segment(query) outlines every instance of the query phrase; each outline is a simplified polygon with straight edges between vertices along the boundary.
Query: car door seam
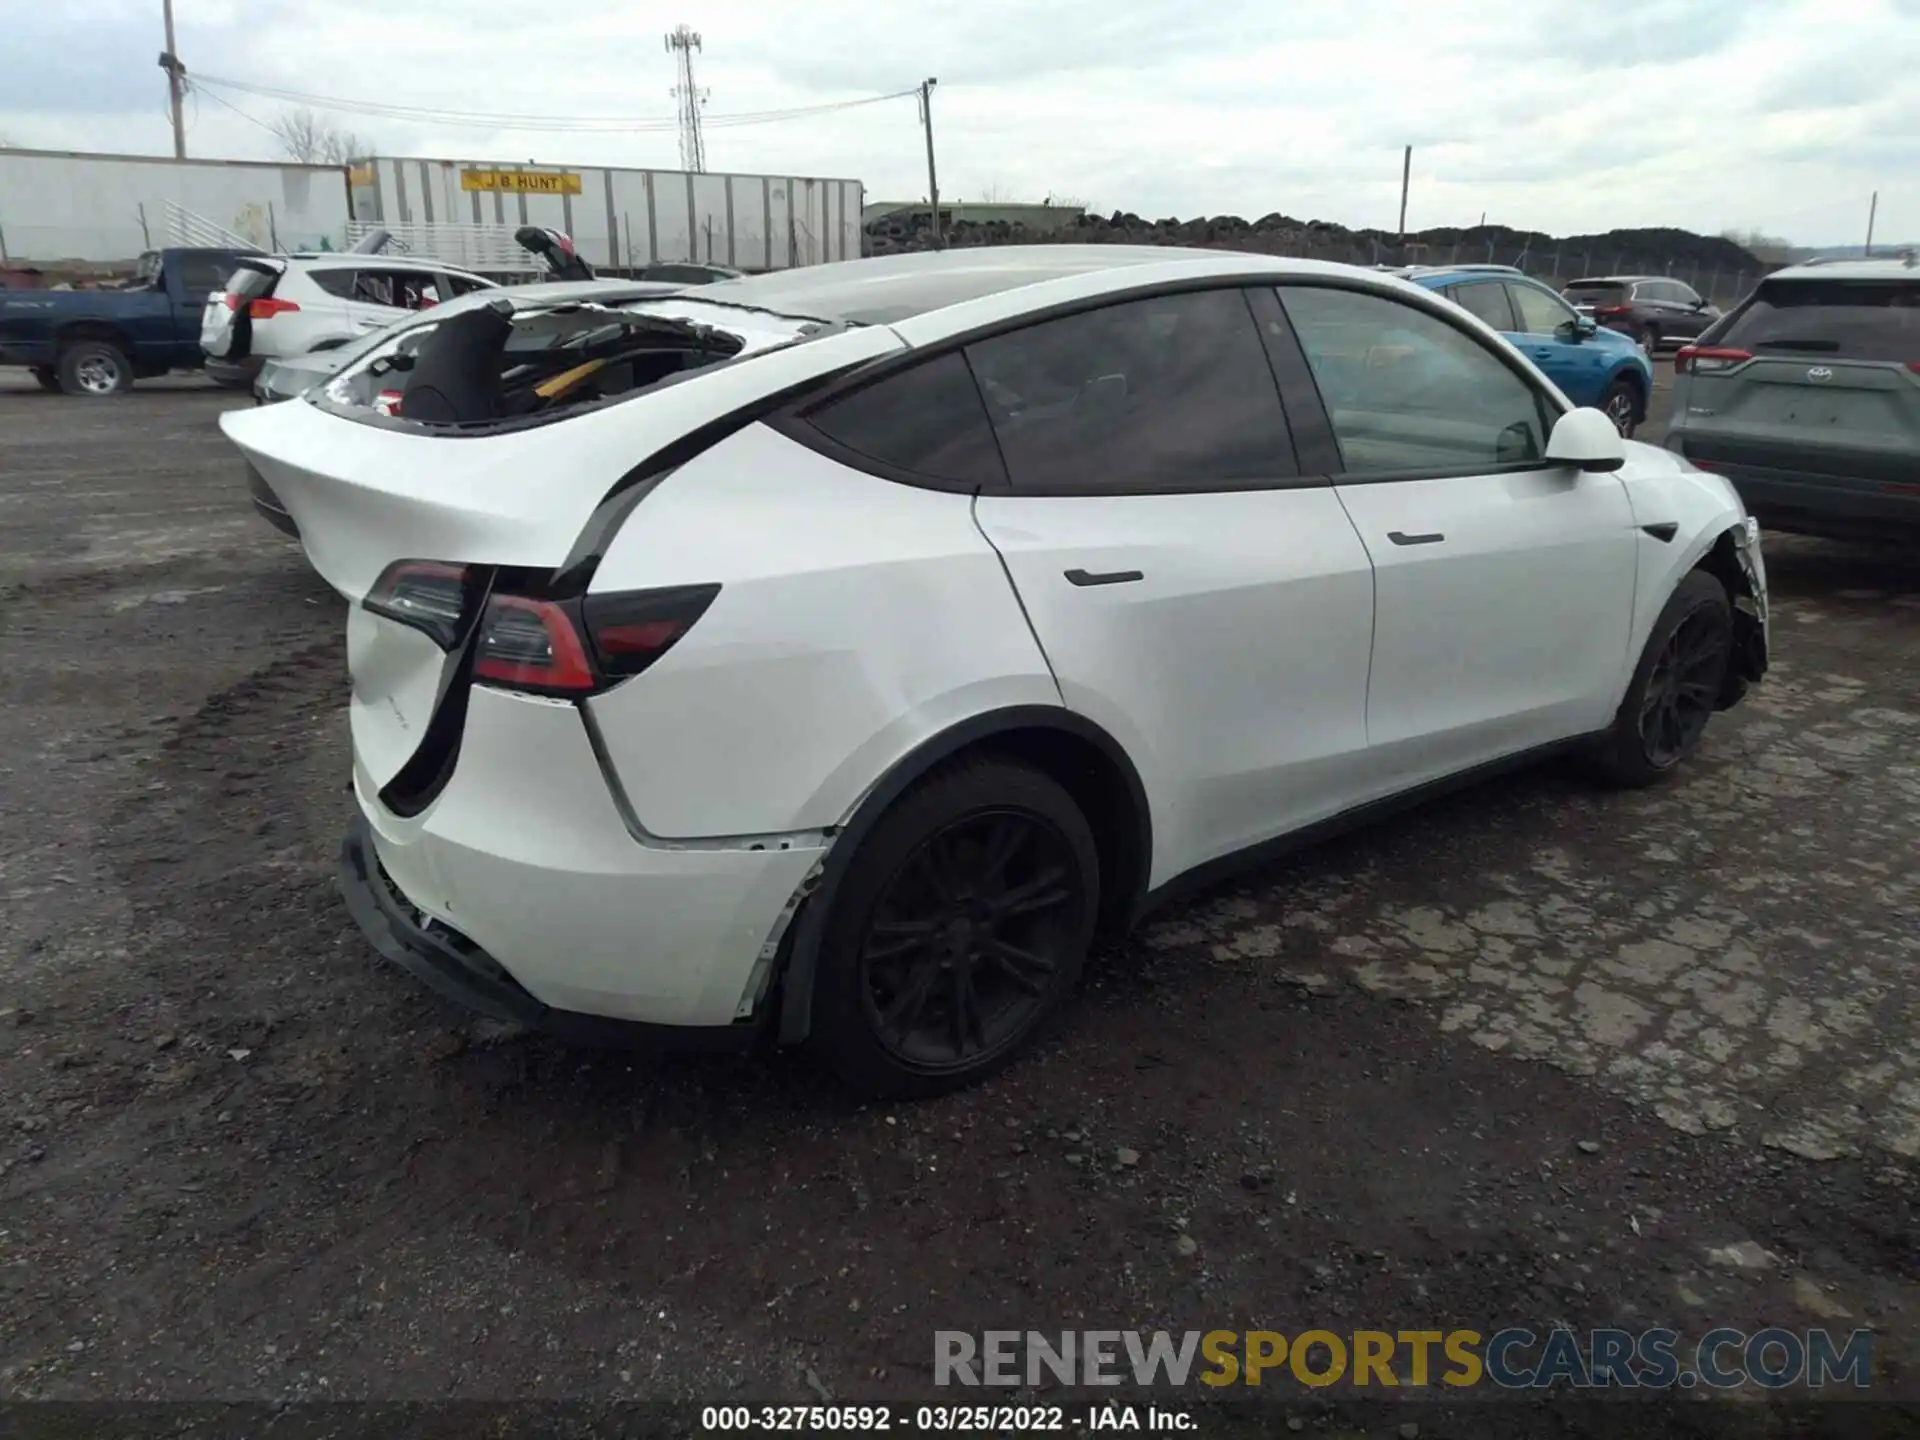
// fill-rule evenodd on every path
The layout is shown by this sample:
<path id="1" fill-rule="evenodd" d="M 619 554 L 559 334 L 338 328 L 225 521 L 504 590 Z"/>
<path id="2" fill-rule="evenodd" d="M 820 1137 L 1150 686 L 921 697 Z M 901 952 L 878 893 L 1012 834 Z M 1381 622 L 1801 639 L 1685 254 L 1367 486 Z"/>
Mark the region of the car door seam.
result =
<path id="1" fill-rule="evenodd" d="M 974 527 L 995 556 L 1023 619 L 1048 671 L 1049 677 L 1064 707 L 1067 702 L 1061 686 L 1057 668 L 1052 660 L 1004 555 L 982 523 L 978 514 L 978 501 L 981 493 L 976 489 L 969 500 L 969 516 Z"/>
<path id="2" fill-rule="evenodd" d="M 1362 731 L 1364 744 L 1371 745 L 1370 725 L 1372 711 L 1371 702 L 1378 635 L 1379 603 L 1379 582 L 1378 567 L 1359 527 L 1345 501 L 1339 476 L 1330 477 L 1330 488 L 1360 547 L 1360 551 L 1367 559 L 1370 587 L 1368 663 L 1366 686 L 1362 714 Z"/>

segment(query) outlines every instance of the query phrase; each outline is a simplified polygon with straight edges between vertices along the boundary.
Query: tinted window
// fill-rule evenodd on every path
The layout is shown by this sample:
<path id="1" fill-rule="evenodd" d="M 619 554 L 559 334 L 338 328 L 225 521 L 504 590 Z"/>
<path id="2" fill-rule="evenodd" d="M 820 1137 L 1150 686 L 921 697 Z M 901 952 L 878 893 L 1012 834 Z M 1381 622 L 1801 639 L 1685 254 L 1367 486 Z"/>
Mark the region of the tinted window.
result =
<path id="1" fill-rule="evenodd" d="M 182 263 L 182 286 L 190 296 L 225 289 L 225 281 L 232 262 L 215 256 L 186 257 Z"/>
<path id="2" fill-rule="evenodd" d="M 454 274 L 449 274 L 442 277 L 448 289 L 448 298 L 456 297 L 487 287 L 479 280 L 473 277 Z"/>
<path id="3" fill-rule="evenodd" d="M 1477 282 L 1451 286 L 1441 293 L 1497 330 L 1512 331 L 1516 328 L 1513 312 L 1509 306 L 1505 289 L 1499 282 Z"/>
<path id="4" fill-rule="evenodd" d="M 1478 340 L 1437 317 L 1395 299 L 1335 288 L 1285 287 L 1280 292 L 1323 399 L 1348 473 L 1423 473 L 1479 469 L 1538 460 L 1543 456 L 1550 412 L 1530 386 Z"/>
<path id="5" fill-rule="evenodd" d="M 1753 297 L 1716 336 L 1714 343 L 1759 353 L 1833 355 L 1841 358 L 1908 363 L 1920 360 L 1920 280 L 1873 281 L 1803 280 L 1764 282 Z"/>
<path id="6" fill-rule="evenodd" d="M 1158 488 L 1201 489 L 1263 482 L 1297 475 L 1291 439 L 1260 335 L 1243 293 L 1230 289 L 1146 298 L 1046 322 L 978 343 L 968 350 L 1016 491 L 1124 492 Z"/>
<path id="7" fill-rule="evenodd" d="M 1521 331 L 1536 334 L 1552 334 L 1562 325 L 1572 322 L 1576 318 L 1573 311 L 1559 299 L 1544 289 L 1526 284 L 1515 283 L 1508 286 L 1519 318 Z"/>
<path id="8" fill-rule="evenodd" d="M 835 442 L 883 464 L 937 479 L 972 485 L 1003 485 L 1004 473 L 987 414 L 966 363 L 958 353 L 945 354 L 846 395 L 808 414 L 807 421 Z"/>
<path id="9" fill-rule="evenodd" d="M 1600 281 L 1579 281 L 1569 285 L 1562 292 L 1564 298 L 1574 305 L 1616 305 L 1624 303 L 1627 297 L 1627 287 L 1619 283 Z"/>
<path id="10" fill-rule="evenodd" d="M 1676 281 L 1669 283 L 1673 299 L 1682 304 L 1691 306 L 1701 303 L 1701 298 L 1697 292 L 1685 284 Z"/>
<path id="11" fill-rule="evenodd" d="M 341 299 L 356 299 L 355 286 L 360 273 L 350 269 L 336 268 L 311 271 L 308 279 L 326 293 Z"/>

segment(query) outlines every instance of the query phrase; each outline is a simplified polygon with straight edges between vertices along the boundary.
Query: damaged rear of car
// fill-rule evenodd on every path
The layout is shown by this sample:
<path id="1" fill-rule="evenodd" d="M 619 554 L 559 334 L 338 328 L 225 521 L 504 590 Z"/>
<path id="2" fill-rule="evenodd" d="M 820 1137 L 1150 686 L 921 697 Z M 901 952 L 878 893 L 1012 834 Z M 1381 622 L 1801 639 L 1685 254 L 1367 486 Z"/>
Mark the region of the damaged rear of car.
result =
<path id="1" fill-rule="evenodd" d="M 509 296 L 455 308 L 391 333 L 298 401 L 226 414 L 221 423 L 297 531 L 316 570 L 349 601 L 350 713 L 359 817 L 343 848 L 342 877 L 350 908 L 378 949 L 441 991 L 484 1013 L 581 1035 L 639 1024 L 675 1027 L 681 1040 L 745 1043 L 768 992 L 775 954 L 828 841 L 822 832 L 709 834 L 699 827 L 650 831 L 628 796 L 644 767 L 611 762 L 601 738 L 601 707 L 634 707 L 629 686 L 676 648 L 752 556 L 690 557 L 694 579 L 666 563 L 655 578 L 608 580 L 600 563 L 644 495 L 751 422 L 768 397 L 790 395 L 901 345 L 893 332 L 656 296 L 627 302 Z M 670 717 L 685 686 L 704 684 L 697 663 L 690 679 L 657 687 Z"/>

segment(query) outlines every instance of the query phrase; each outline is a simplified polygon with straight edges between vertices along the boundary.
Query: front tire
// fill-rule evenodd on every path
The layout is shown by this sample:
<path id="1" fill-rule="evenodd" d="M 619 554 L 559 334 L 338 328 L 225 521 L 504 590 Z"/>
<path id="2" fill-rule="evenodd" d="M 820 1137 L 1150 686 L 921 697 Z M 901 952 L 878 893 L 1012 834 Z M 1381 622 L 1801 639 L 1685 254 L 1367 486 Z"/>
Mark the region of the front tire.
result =
<path id="1" fill-rule="evenodd" d="M 1650 360 L 1657 354 L 1662 343 L 1662 335 L 1658 326 L 1649 324 L 1643 328 L 1640 338 L 1640 348 Z"/>
<path id="2" fill-rule="evenodd" d="M 132 386 L 134 375 L 129 359 L 118 347 L 105 341 L 81 340 L 67 345 L 60 353 L 58 364 L 59 389 L 67 395 L 94 398 L 123 394 Z"/>
<path id="3" fill-rule="evenodd" d="M 1697 569 L 1683 578 L 1658 617 L 1612 727 L 1591 759 L 1604 780 L 1627 789 L 1653 784 L 1669 774 L 1694 752 L 1718 703 L 1731 658 L 1732 607 L 1723 585 L 1713 576 Z"/>
<path id="4" fill-rule="evenodd" d="M 973 759 L 937 770 L 897 801 L 864 838 L 837 892 L 824 929 L 809 1044 L 853 1087 L 875 1097 L 905 1098 L 943 1093 L 978 1081 L 1003 1066 L 1035 1038 L 1073 987 L 1092 940 L 1099 902 L 1099 855 L 1086 818 L 1061 785 L 1036 769 L 999 759 Z"/>

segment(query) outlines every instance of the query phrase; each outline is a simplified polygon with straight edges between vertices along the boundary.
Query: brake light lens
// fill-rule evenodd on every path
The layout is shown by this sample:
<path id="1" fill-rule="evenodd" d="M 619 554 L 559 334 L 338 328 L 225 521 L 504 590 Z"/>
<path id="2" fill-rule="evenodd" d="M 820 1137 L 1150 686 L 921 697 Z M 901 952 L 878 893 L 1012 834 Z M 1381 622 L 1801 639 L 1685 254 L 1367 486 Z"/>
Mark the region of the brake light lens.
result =
<path id="1" fill-rule="evenodd" d="M 406 559 L 389 564 L 362 602 L 365 609 L 424 632 L 444 649 L 451 649 L 458 641 L 468 602 L 469 568 L 437 561 Z"/>
<path id="2" fill-rule="evenodd" d="M 280 314 L 298 312 L 300 308 L 296 302 L 274 297 L 263 297 L 250 302 L 247 310 L 251 320 L 264 320 Z"/>
<path id="3" fill-rule="evenodd" d="M 575 696 L 590 694 L 641 673 L 661 658 L 705 612 L 721 588 L 716 584 L 588 596 L 580 600 L 553 601 L 495 592 L 482 618 L 473 673 L 475 682 L 540 694 Z"/>
<path id="4" fill-rule="evenodd" d="M 1920 360 L 1907 362 L 1906 368 L 1916 373 L 1920 373 Z"/>
<path id="5" fill-rule="evenodd" d="M 1730 369 L 1754 358 L 1751 352 L 1734 348 L 1685 346 L 1676 355 L 1674 364 L 1676 374 L 1706 374 Z"/>
<path id="6" fill-rule="evenodd" d="M 1632 313 L 1632 306 L 1628 304 L 1611 304 L 1609 305 L 1598 305 L 1594 307 L 1593 313 L 1596 318 L 1628 315 Z"/>

